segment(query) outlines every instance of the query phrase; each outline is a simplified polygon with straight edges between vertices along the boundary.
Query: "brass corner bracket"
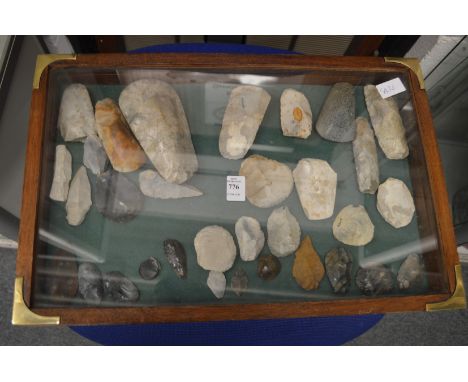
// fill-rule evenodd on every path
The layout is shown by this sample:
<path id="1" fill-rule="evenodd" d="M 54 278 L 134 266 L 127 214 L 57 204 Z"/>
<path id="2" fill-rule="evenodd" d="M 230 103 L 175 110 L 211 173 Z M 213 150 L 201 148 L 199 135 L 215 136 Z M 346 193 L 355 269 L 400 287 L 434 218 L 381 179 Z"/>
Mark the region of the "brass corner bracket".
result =
<path id="1" fill-rule="evenodd" d="M 450 298 L 445 301 L 438 302 L 436 303 L 426 304 L 426 311 L 454 310 L 455 309 L 464 309 L 467 307 L 465 291 L 462 276 L 462 269 L 460 264 L 455 266 L 455 271 L 456 283 L 455 290 L 453 294 Z"/>
<path id="2" fill-rule="evenodd" d="M 38 54 L 36 61 L 36 65 L 33 80 L 33 89 L 38 89 L 39 87 L 41 75 L 46 67 L 53 62 L 61 60 L 76 60 L 76 54 Z"/>
<path id="3" fill-rule="evenodd" d="M 14 294 L 13 306 L 12 313 L 12 321 L 11 321 L 13 325 L 56 325 L 60 324 L 60 317 L 53 317 L 41 316 L 31 311 L 26 305 L 24 301 L 23 294 L 23 277 L 18 277 L 15 279 Z"/>
<path id="4" fill-rule="evenodd" d="M 411 69 L 418 79 L 419 85 L 420 85 L 420 89 L 425 89 L 425 86 L 423 73 L 421 68 L 419 59 L 415 58 L 406 58 L 388 57 L 384 57 L 385 62 L 396 63 L 398 63 L 407 67 Z"/>

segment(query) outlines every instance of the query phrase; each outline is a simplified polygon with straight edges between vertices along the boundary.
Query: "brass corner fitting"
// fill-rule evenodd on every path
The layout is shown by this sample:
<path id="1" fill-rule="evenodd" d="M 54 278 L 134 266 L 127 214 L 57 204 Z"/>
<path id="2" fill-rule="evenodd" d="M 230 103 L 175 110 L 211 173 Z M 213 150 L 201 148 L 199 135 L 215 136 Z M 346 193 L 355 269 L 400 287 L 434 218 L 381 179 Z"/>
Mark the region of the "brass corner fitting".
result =
<path id="1" fill-rule="evenodd" d="M 416 58 L 406 58 L 388 57 L 384 57 L 385 62 L 394 63 L 398 63 L 407 67 L 411 69 L 416 76 L 418 80 L 420 87 L 420 89 L 425 89 L 425 86 L 423 73 L 420 64 L 420 60 Z"/>
<path id="2" fill-rule="evenodd" d="M 36 65 L 33 80 L 33 89 L 39 89 L 40 79 L 42 74 L 45 68 L 49 66 L 53 62 L 63 60 L 76 60 L 76 54 L 38 54 L 36 61 Z"/>
<path id="3" fill-rule="evenodd" d="M 11 321 L 13 325 L 56 325 L 60 324 L 60 317 L 53 317 L 41 316 L 31 311 L 26 305 L 24 301 L 23 294 L 23 277 L 18 277 L 15 279 L 14 294 L 13 306 L 12 313 L 12 319 Z"/>
<path id="4" fill-rule="evenodd" d="M 426 311 L 454 310 L 455 309 L 465 309 L 467 306 L 466 299 L 465 290 L 462 277 L 462 269 L 460 264 L 455 266 L 455 271 L 456 283 L 454 292 L 451 297 L 444 301 L 438 302 L 436 303 L 426 304 Z"/>

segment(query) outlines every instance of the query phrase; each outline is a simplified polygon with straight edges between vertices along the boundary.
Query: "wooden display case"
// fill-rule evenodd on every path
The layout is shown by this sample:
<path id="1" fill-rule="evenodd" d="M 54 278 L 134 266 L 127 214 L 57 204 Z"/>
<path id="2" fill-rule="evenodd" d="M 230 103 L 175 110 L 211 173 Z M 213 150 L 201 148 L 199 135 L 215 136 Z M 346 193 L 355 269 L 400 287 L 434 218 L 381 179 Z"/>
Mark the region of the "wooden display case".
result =
<path id="1" fill-rule="evenodd" d="M 99 55 L 43 55 L 38 57 L 33 86 L 16 275 L 13 321 L 16 325 L 69 324 L 77 325 L 276 318 L 339 315 L 407 311 L 423 311 L 464 308 L 466 304 L 445 182 L 429 106 L 419 65 L 416 60 L 369 57 L 319 57 L 292 55 L 165 54 L 103 54 Z M 291 275 L 292 254 L 282 265 L 282 278 L 275 284 L 255 281 L 255 262 L 245 265 L 237 255 L 235 266 L 245 266 L 252 285 L 252 292 L 239 299 L 227 290 L 225 299 L 217 300 L 206 291 L 206 273 L 196 263 L 193 242 L 194 233 L 204 225 L 219 224 L 233 231 L 234 223 L 241 213 L 257 217 L 264 229 L 268 212 L 243 202 L 223 202 L 223 181 L 226 175 L 237 175 L 241 160 L 231 161 L 220 158 L 217 141 L 227 89 L 239 83 L 259 84 L 271 92 L 272 98 L 264 121 L 265 127 L 248 154 L 263 150 L 292 166 L 303 156 L 329 158 L 339 175 L 338 198 L 333 217 L 323 222 L 309 222 L 301 215 L 302 235 L 311 234 L 322 258 L 327 249 L 339 244 L 331 235 L 331 223 L 341 207 L 360 198 L 358 190 L 351 190 L 354 164 L 349 159 L 350 143 L 331 144 L 323 141 L 313 128 L 312 137 L 304 141 L 283 137 L 279 123 L 279 92 L 288 86 L 304 90 L 312 106 L 314 125 L 328 90 L 336 82 L 349 82 L 356 88 L 357 114 L 366 114 L 361 88 L 367 84 L 378 84 L 396 77 L 400 78 L 408 91 L 396 97 L 404 124 L 410 152 L 408 158 L 390 163 L 382 158 L 381 182 L 393 173 L 406 180 L 412 191 L 416 209 L 411 228 L 396 230 L 384 222 L 376 223 L 375 245 L 350 249 L 354 258 L 353 280 L 357 265 L 375 255 L 383 264 L 387 255 L 395 274 L 403 258 L 399 251 L 416 252 L 423 257 L 425 268 L 424 288 L 415 291 L 368 297 L 359 293 L 355 287 L 348 295 L 335 295 L 330 292 L 325 275 L 319 290 L 312 292 L 299 291 Z M 144 202 L 149 212 L 129 223 L 108 223 L 94 211 L 80 227 L 68 227 L 63 214 L 63 204 L 51 201 L 48 196 L 52 179 L 55 146 L 60 140 L 57 123 L 61 95 L 65 85 L 78 82 L 88 87 L 93 103 L 106 96 L 116 99 L 122 88 L 134 80 L 148 77 L 162 79 L 172 84 L 181 97 L 192 133 L 195 149 L 201 161 L 197 183 L 207 192 L 200 204 L 183 204 Z M 90 259 L 82 254 L 90 253 L 107 270 L 121 270 L 133 278 L 141 260 L 153 255 L 159 258 L 167 275 L 152 285 L 137 280 L 142 298 L 137 304 L 83 304 L 78 295 L 69 301 L 54 301 L 38 293 L 40 258 L 54 252 L 54 248 L 75 254 L 78 263 Z M 188 256 L 188 281 L 174 279 L 162 253 L 162 240 L 169 236 L 183 240 Z M 297 215 L 302 212 L 294 190 L 287 202 Z M 81 155 L 79 143 L 73 143 L 73 168 L 75 173 Z M 375 210 L 375 195 L 362 200 L 370 210 Z M 263 253 L 269 253 L 266 243 Z"/>

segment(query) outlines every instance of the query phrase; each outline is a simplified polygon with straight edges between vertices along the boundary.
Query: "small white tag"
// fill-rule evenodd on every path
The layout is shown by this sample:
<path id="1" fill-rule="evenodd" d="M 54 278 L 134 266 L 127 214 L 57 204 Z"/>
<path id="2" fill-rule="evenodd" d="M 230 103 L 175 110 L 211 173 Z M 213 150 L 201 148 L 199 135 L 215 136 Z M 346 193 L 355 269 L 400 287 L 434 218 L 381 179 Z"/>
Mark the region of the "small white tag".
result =
<path id="1" fill-rule="evenodd" d="M 226 201 L 245 201 L 245 176 L 227 176 L 226 189 Z"/>
<path id="2" fill-rule="evenodd" d="M 400 78 L 395 78 L 393 79 L 385 82 L 378 85 L 376 85 L 376 87 L 382 98 L 387 98 L 400 93 L 406 91 L 406 89 L 403 84 Z"/>

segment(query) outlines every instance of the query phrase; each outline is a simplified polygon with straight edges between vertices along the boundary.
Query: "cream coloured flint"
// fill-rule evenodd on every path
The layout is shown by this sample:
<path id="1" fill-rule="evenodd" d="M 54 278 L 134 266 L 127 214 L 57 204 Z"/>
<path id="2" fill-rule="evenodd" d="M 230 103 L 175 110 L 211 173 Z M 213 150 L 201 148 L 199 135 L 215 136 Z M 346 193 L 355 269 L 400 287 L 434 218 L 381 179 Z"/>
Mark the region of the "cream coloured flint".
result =
<path id="1" fill-rule="evenodd" d="M 194 240 L 194 245 L 197 257 L 197 262 L 203 269 L 213 271 L 224 272 L 230 269 L 234 263 L 237 253 L 237 249 L 233 237 L 227 230 L 220 226 L 213 225 L 211 226 L 206 226 L 197 233 Z"/>
<path id="2" fill-rule="evenodd" d="M 242 85 L 235 88 L 231 91 L 230 97 L 224 114 L 222 126 L 219 138 L 219 151 L 224 158 L 231 159 L 240 159 L 244 157 L 254 142 L 256 135 L 268 106 L 271 96 L 263 89 L 256 86 L 246 85 Z"/>
<path id="3" fill-rule="evenodd" d="M 304 94 L 294 89 L 285 89 L 282 93 L 280 100 L 280 115 L 282 132 L 284 136 L 296 137 L 305 139 L 310 136 L 312 129 L 312 113 L 309 102 Z"/>
<path id="4" fill-rule="evenodd" d="M 58 122 L 58 126 L 62 136 L 65 141 L 83 140 L 87 136 L 96 134 L 94 112 L 90 97 L 87 89 L 84 85 L 77 83 L 68 86 L 63 93 L 59 110 Z"/>
<path id="5" fill-rule="evenodd" d="M 155 171 L 151 170 L 146 170 L 139 173 L 139 183 L 140 189 L 144 195 L 152 198 L 163 199 L 176 199 L 200 196 L 204 194 L 200 190 L 192 186 L 184 184 L 179 185 L 167 182 Z"/>
<path id="6" fill-rule="evenodd" d="M 235 225 L 235 231 L 240 251 L 240 256 L 243 261 L 252 261 L 256 259 L 264 246 L 265 241 L 265 237 L 259 222 L 254 217 L 242 216 L 237 221 Z"/>
<path id="7" fill-rule="evenodd" d="M 130 83 L 122 92 L 119 99 L 119 105 L 135 136 L 160 175 L 168 182 L 180 184 L 191 178 L 198 168 L 198 162 L 195 152 L 188 123 L 181 100 L 172 86 L 165 82 L 153 79 L 143 79 Z"/>
<path id="8" fill-rule="evenodd" d="M 333 214 L 336 194 L 337 180 L 337 174 L 326 161 L 318 159 L 304 158 L 299 161 L 293 172 L 294 181 L 304 213 L 309 220 L 320 220 L 330 218 Z"/>
<path id="9" fill-rule="evenodd" d="M 70 153 L 67 149 L 65 145 L 57 145 L 55 155 L 54 171 L 53 180 L 49 196 L 52 200 L 64 202 L 67 198 L 69 191 L 69 184 L 71 179 L 72 173 L 72 158 Z"/>
<path id="10" fill-rule="evenodd" d="M 353 151 L 358 184 L 360 192 L 365 193 L 374 194 L 379 186 L 379 167 L 377 155 L 377 150 L 373 132 L 366 118 L 358 117 L 356 120 L 356 137 L 353 143 Z"/>
<path id="11" fill-rule="evenodd" d="M 214 271 L 210 271 L 207 280 L 207 285 L 210 289 L 215 297 L 219 299 L 223 298 L 225 292 L 226 286 L 226 279 L 225 275 L 221 272 Z"/>
<path id="12" fill-rule="evenodd" d="M 273 255 L 280 257 L 284 257 L 289 255 L 295 251 L 299 247 L 301 232 L 300 225 L 295 217 L 285 205 L 274 210 L 270 215 L 267 221 L 268 245 Z"/>
<path id="13" fill-rule="evenodd" d="M 336 217 L 332 227 L 333 234 L 335 238 L 345 244 L 353 246 L 363 246 L 369 243 L 374 238 L 374 225 L 370 219 L 366 209 L 361 205 L 354 206 L 352 205 L 348 205 L 339 212 Z"/>
<path id="14" fill-rule="evenodd" d="M 396 228 L 400 228 L 408 225 L 412 220 L 415 210 L 413 198 L 408 188 L 405 183 L 398 179 L 393 178 L 389 178 L 379 186 L 377 196 L 377 209 L 385 220 L 391 225 Z"/>
<path id="15" fill-rule="evenodd" d="M 288 166 L 277 161 L 258 155 L 251 155 L 241 163 L 239 174 L 241 176 L 245 176 L 246 188 L 246 196 L 250 203 L 261 208 L 266 208 L 274 206 L 285 200 L 290 194 L 294 185 L 292 173 Z"/>
<path id="16" fill-rule="evenodd" d="M 396 101 L 392 98 L 382 99 L 375 85 L 367 85 L 363 88 L 367 107 L 375 134 L 379 144 L 388 159 L 402 159 L 408 157 L 409 151 L 405 135 L 405 131 Z"/>
<path id="17" fill-rule="evenodd" d="M 83 221 L 92 204 L 91 197 L 91 188 L 85 167 L 81 166 L 72 179 L 66 204 L 67 220 L 69 224 L 75 226 L 80 225 Z"/>

